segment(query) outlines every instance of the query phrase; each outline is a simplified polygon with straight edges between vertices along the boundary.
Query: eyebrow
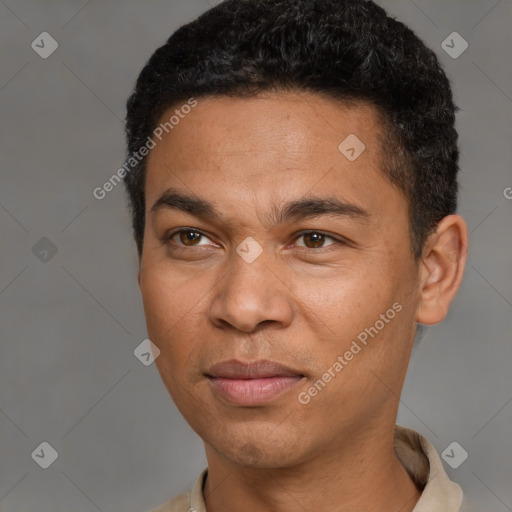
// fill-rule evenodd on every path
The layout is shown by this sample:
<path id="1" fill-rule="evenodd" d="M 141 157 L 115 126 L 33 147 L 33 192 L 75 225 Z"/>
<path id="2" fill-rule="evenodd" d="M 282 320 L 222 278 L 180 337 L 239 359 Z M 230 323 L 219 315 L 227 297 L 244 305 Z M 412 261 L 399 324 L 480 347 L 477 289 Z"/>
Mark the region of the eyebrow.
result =
<path id="1" fill-rule="evenodd" d="M 285 203 L 279 207 L 273 206 L 269 214 L 264 217 L 271 225 L 277 225 L 294 220 L 311 218 L 324 215 L 332 215 L 367 222 L 370 216 L 369 212 L 357 205 L 334 197 L 323 198 L 317 197 L 306 197 Z M 214 205 L 206 200 L 183 193 L 176 189 L 170 188 L 163 193 L 150 209 L 151 215 L 161 210 L 168 210 L 181 211 L 206 220 L 214 220 L 220 223 L 226 223 L 221 214 Z"/>

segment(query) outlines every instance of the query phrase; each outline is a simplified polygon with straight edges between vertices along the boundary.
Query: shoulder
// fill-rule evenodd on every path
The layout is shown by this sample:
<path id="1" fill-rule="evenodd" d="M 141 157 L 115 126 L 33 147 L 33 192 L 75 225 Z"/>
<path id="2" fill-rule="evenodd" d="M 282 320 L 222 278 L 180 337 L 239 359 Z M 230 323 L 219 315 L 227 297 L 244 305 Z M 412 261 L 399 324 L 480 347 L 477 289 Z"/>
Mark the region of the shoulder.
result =
<path id="1" fill-rule="evenodd" d="M 190 491 L 178 495 L 162 504 L 155 509 L 147 512 L 206 512 L 206 508 L 204 502 L 202 493 L 207 473 L 207 466 L 199 475 Z"/>
<path id="2" fill-rule="evenodd" d="M 155 509 L 151 510 L 151 512 L 188 512 L 189 508 L 190 498 L 190 492 L 186 492 L 176 496 L 162 504 Z"/>

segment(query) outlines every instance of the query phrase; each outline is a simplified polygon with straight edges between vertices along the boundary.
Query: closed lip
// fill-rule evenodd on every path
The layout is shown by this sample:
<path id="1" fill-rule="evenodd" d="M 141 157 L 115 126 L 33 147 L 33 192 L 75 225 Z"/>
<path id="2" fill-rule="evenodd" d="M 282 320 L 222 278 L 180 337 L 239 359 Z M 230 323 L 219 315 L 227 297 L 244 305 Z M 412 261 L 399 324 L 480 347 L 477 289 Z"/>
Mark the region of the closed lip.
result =
<path id="1" fill-rule="evenodd" d="M 288 377 L 305 376 L 301 372 L 292 368 L 276 362 L 268 360 L 261 360 L 244 362 L 235 359 L 231 359 L 216 364 L 210 367 L 205 373 L 207 377 L 214 378 L 237 379 L 259 379 L 275 377 Z"/>

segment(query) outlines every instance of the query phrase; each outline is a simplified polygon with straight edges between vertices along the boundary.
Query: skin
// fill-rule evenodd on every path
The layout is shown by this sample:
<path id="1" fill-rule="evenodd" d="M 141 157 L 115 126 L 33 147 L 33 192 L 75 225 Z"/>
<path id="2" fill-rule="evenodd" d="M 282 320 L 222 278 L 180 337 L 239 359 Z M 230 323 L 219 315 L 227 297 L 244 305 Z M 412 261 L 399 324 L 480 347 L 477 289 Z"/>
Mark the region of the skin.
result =
<path id="1" fill-rule="evenodd" d="M 146 184 L 146 225 L 138 278 L 143 300 L 149 337 L 161 352 L 155 363 L 168 390 L 187 422 L 204 441 L 209 470 L 204 495 L 208 512 L 313 510 L 411 512 L 421 494 L 393 452 L 393 428 L 414 339 L 416 322 L 433 325 L 443 319 L 462 279 L 466 256 L 467 228 L 459 215 L 445 217 L 425 245 L 422 260 L 415 261 L 411 251 L 407 200 L 380 170 L 382 157 L 378 141 L 381 125 L 374 107 L 360 103 L 348 106 L 305 91 L 263 95 L 249 99 L 219 97 L 198 99 L 198 105 L 148 154 Z M 269 359 L 294 368 L 306 376 L 292 389 L 263 406 L 247 407 L 231 405 L 216 394 L 205 374 L 211 365 L 229 359 L 248 361 Z M 269 214 L 287 202 L 312 196 L 350 202 L 367 211 L 365 218 L 326 214 L 274 223 Z M 307 405 L 298 401 L 298 393 L 306 391 L 348 350 L 359 334 L 378 320 L 396 302 L 403 308 Z M 169 188 L 211 202 L 221 217 L 219 221 L 168 208 L 150 211 L 153 204 Z M 355 161 L 349 161 L 337 148 L 349 134 L 355 134 L 367 147 Z M 262 253 L 249 264 L 235 251 L 249 235 L 262 247 Z M 180 228 L 193 228 L 205 234 L 192 242 L 179 234 L 164 240 Z M 302 229 L 318 232 L 326 237 L 299 234 Z M 166 120 L 173 109 L 161 116 Z"/>

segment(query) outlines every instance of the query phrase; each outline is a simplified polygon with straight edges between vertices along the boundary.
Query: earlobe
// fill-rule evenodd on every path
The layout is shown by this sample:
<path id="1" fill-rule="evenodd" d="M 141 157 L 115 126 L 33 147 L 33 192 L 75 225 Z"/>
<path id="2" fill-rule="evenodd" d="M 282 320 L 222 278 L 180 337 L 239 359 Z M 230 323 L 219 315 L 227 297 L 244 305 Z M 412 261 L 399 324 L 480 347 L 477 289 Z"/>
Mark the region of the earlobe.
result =
<path id="1" fill-rule="evenodd" d="M 425 245 L 424 253 L 420 267 L 419 302 L 415 320 L 421 324 L 430 325 L 439 323 L 446 317 L 450 304 L 456 293 L 461 283 L 466 263 L 468 242 L 467 227 L 463 218 L 458 215 L 449 215 L 440 221 L 435 232 L 431 236 Z"/>

